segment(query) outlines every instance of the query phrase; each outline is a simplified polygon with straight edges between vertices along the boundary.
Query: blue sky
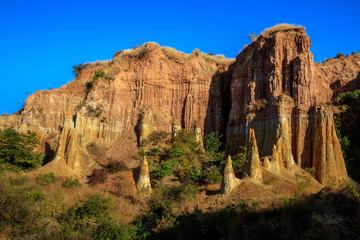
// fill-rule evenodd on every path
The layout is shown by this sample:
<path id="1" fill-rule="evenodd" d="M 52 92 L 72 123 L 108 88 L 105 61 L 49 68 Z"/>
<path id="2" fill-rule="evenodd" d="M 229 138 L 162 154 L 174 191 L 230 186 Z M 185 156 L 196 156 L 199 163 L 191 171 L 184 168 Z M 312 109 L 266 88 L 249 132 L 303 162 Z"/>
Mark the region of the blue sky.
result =
<path id="1" fill-rule="evenodd" d="M 116 51 L 129 48 L 140 43 L 150 41 L 156 42 L 163 46 L 170 46 L 189 54 L 195 47 L 207 53 L 212 51 L 216 54 L 223 54 L 227 57 L 234 58 L 244 45 L 250 42 L 247 35 L 254 32 L 258 34 L 264 29 L 279 23 L 292 23 L 304 26 L 312 41 L 311 50 L 317 62 L 336 55 L 339 51 L 347 55 L 354 50 L 360 50 L 360 31 L 358 13 L 360 1 L 356 0 L 328 1 L 214 1 L 210 0 L 204 1 L 105 1 L 36 1 L 0 0 L 0 80 L 1 84 L 0 101 L 0 114 L 16 112 L 26 99 L 26 93 L 30 94 L 38 90 L 60 87 L 73 79 L 72 66 L 82 62 L 111 59 Z"/>

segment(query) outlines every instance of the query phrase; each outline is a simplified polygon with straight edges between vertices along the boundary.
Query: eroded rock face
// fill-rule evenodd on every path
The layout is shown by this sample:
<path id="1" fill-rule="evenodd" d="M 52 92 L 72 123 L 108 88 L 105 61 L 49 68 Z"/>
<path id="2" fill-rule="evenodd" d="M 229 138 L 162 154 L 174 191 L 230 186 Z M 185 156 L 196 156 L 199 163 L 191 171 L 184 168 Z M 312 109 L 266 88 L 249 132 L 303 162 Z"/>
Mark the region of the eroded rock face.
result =
<path id="1" fill-rule="evenodd" d="M 249 177 L 255 181 L 260 182 L 262 182 L 262 165 L 260 161 L 257 144 L 256 142 L 255 133 L 253 129 L 250 129 L 248 138 L 247 147 L 246 159 L 243 173 L 243 177 Z"/>
<path id="2" fill-rule="evenodd" d="M 73 118 L 72 111 L 68 107 L 63 128 L 60 135 L 56 152 L 55 159 L 45 166 L 41 171 L 51 171 L 56 172 L 57 175 L 89 175 L 92 171 L 97 165 L 89 155 L 86 150 L 86 139 L 88 131 L 84 126 L 81 126 L 81 114 L 79 113 Z"/>
<path id="3" fill-rule="evenodd" d="M 227 195 L 231 193 L 233 189 L 239 185 L 241 181 L 240 179 L 236 178 L 235 174 L 234 173 L 232 165 L 232 161 L 230 155 L 229 155 L 227 159 L 227 162 L 224 171 L 224 176 L 221 185 L 221 193 Z"/>
<path id="4" fill-rule="evenodd" d="M 147 194 L 151 193 L 151 186 L 150 179 L 148 162 L 146 156 L 144 156 L 142 163 L 141 162 L 139 177 L 137 184 L 137 190 L 141 192 L 145 192 L 145 194 Z"/>
<path id="5" fill-rule="evenodd" d="M 113 61 L 102 62 L 83 69 L 79 75 L 71 82 L 58 89 L 46 91 L 39 91 L 29 96 L 25 103 L 23 112 L 12 125 L 22 131 L 33 130 L 42 138 L 42 149 L 48 148 L 50 152 L 55 152 L 57 148 L 57 141 L 62 142 L 64 138 L 70 138 L 74 142 L 78 142 L 85 151 L 88 146 L 99 141 L 107 143 L 108 149 L 105 157 L 128 163 L 132 158 L 128 152 L 136 155 L 139 143 L 153 131 L 163 131 L 170 132 L 177 128 L 193 131 L 196 124 L 197 136 L 201 142 L 201 135 L 213 131 L 220 133 L 225 131 L 227 119 L 228 114 L 224 114 L 222 102 L 226 102 L 223 98 L 230 99 L 228 94 L 231 77 L 229 66 L 232 60 L 220 59 L 222 62 L 211 60 L 209 56 L 205 58 L 203 54 L 194 54 L 186 55 L 176 51 L 168 52 L 155 43 L 148 43 L 143 46 L 131 51 L 124 51 L 116 56 Z M 74 124 L 77 134 L 73 134 L 73 130 L 65 128 L 66 112 L 68 108 L 73 112 Z M 105 76 L 101 78 L 94 78 L 96 71 L 103 71 Z M 120 139 L 128 139 L 126 144 Z M 112 154 L 115 150 L 121 154 Z M 137 133 L 134 138 L 131 133 Z M 71 160 L 66 161 L 72 165 Z M 130 167 L 135 167 L 133 163 Z"/>
<path id="6" fill-rule="evenodd" d="M 333 132 L 333 118 L 331 110 L 322 104 L 327 114 L 322 114 L 315 108 L 318 104 L 329 100 L 328 93 L 319 93 L 319 86 L 324 84 L 318 82 L 318 78 L 314 77 L 314 63 L 310 49 L 311 43 L 303 28 L 291 29 L 293 30 L 276 32 L 266 37 L 261 36 L 238 55 L 235 66 L 231 87 L 232 106 L 227 129 L 227 150 L 231 153 L 236 152 L 237 147 L 245 145 L 250 127 L 255 130 L 260 158 L 269 157 L 265 164 L 267 168 L 277 173 L 281 167 L 293 171 L 297 166 L 304 167 L 315 167 L 318 181 L 324 184 L 330 184 L 326 176 L 330 176 L 334 179 L 339 180 L 347 177 L 345 166 L 337 136 Z M 330 139 L 325 141 L 326 136 Z"/>
<path id="7" fill-rule="evenodd" d="M 86 173 L 93 165 L 96 158 L 87 149 L 95 143 L 101 142 L 105 147 L 103 158 L 125 162 L 130 169 L 139 165 L 138 161 L 131 160 L 137 155 L 138 145 L 153 131 L 165 131 L 175 133 L 180 129 L 194 131 L 200 143 L 203 135 L 213 131 L 219 134 L 226 134 L 226 150 L 231 154 L 236 152 L 238 146 L 244 146 L 249 140 L 249 130 L 254 129 L 257 144 L 259 159 L 264 159 L 264 168 L 277 174 L 282 168 L 292 171 L 298 167 L 314 167 L 319 181 L 324 184 L 348 177 L 337 137 L 334 133 L 334 124 L 331 109 L 325 104 L 340 92 L 357 87 L 359 82 L 360 62 L 359 56 L 339 58 L 315 65 L 310 50 L 311 43 L 303 28 L 295 28 L 276 32 L 260 37 L 241 52 L 234 63 L 228 60 L 214 61 L 196 52 L 189 55 L 167 50 L 153 43 L 148 43 L 141 47 L 130 51 L 126 50 L 116 55 L 112 61 L 97 63 L 83 69 L 79 75 L 71 82 L 58 89 L 36 92 L 27 99 L 21 115 L 0 116 L 0 128 L 12 126 L 22 131 L 33 130 L 40 136 L 43 150 L 52 154 L 57 153 L 52 165 L 63 164 L 78 174 Z M 94 78 L 96 71 L 103 71 L 104 77 Z M 67 108 L 71 110 L 71 119 L 66 113 Z"/>

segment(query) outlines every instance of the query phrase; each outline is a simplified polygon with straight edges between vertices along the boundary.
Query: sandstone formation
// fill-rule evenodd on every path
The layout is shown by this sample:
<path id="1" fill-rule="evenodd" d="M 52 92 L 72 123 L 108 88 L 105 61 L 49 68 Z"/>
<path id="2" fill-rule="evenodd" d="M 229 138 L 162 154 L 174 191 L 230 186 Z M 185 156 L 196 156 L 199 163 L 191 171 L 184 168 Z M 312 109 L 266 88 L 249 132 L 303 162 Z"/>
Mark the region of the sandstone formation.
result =
<path id="1" fill-rule="evenodd" d="M 246 159 L 243 173 L 243 177 L 249 177 L 255 181 L 260 182 L 262 181 L 262 166 L 259 155 L 254 130 L 250 128 L 248 137 L 247 148 Z"/>
<path id="2" fill-rule="evenodd" d="M 317 78 L 313 77 L 314 67 L 313 57 L 310 51 L 310 39 L 306 34 L 304 28 L 296 27 L 281 31 L 274 31 L 260 37 L 241 52 L 237 57 L 231 85 L 231 94 L 232 104 L 227 131 L 227 151 L 234 154 L 238 146 L 244 146 L 247 141 L 246 137 L 250 128 L 254 129 L 258 145 L 260 158 L 271 156 L 271 160 L 265 164 L 275 172 L 282 168 L 292 171 L 298 166 L 303 167 L 314 167 L 319 181 L 324 184 L 330 184 L 329 179 L 321 176 L 331 176 L 337 180 L 348 178 L 337 136 L 327 129 L 334 129 L 332 111 L 322 103 L 322 109 L 326 108 L 327 114 L 323 114 L 317 106 L 322 102 L 329 100 L 328 95 L 318 94 L 319 84 Z M 328 140 L 314 145 L 315 141 L 328 138 Z"/>
<path id="3" fill-rule="evenodd" d="M 233 189 L 239 185 L 241 181 L 240 179 L 237 179 L 234 173 L 232 165 L 232 161 L 230 155 L 229 155 L 227 159 L 227 162 L 224 171 L 224 176 L 221 185 L 221 193 L 227 195 L 231 193 Z"/>
<path id="4" fill-rule="evenodd" d="M 54 160 L 52 161 L 41 170 L 44 171 L 48 170 L 55 171 L 59 175 L 89 175 L 96 166 L 96 164 L 89 155 L 86 150 L 86 137 L 87 131 L 81 131 L 84 130 L 84 126 L 81 126 L 82 118 L 80 112 L 76 115 L 75 120 L 74 120 L 71 109 L 68 107 L 63 128 L 59 138 L 57 151 Z"/>
<path id="5" fill-rule="evenodd" d="M 150 179 L 148 162 L 146 156 L 144 156 L 142 163 L 141 163 L 139 176 L 137 184 L 137 190 L 143 192 L 144 192 L 147 194 L 151 193 L 151 186 Z"/>
<path id="6" fill-rule="evenodd" d="M 56 157 L 48 164 L 54 169 L 69 169 L 64 172 L 85 175 L 95 167 L 99 157 L 89 151 L 90 147 L 101 143 L 104 153 L 100 157 L 123 162 L 130 168 L 138 167 L 138 161 L 133 160 L 143 139 L 153 131 L 164 131 L 174 133 L 181 129 L 195 131 L 197 138 L 201 143 L 203 135 L 212 131 L 226 136 L 226 149 L 229 154 L 236 153 L 238 146 L 245 146 L 251 136 L 253 143 L 257 142 L 258 156 L 255 152 L 255 145 L 251 147 L 252 155 L 248 158 L 258 166 L 258 159 L 264 159 L 263 167 L 277 174 L 282 169 L 293 171 L 299 167 L 314 167 L 317 179 L 324 184 L 347 178 L 346 170 L 339 142 L 334 130 L 332 110 L 326 103 L 343 91 L 359 87 L 360 56 L 343 57 L 326 61 L 320 64 L 314 64 L 310 49 L 311 43 L 303 27 L 289 27 L 284 29 L 270 29 L 241 51 L 235 61 L 216 56 L 209 56 L 195 50 L 190 54 L 184 54 L 170 48 L 165 48 L 153 43 L 147 43 L 141 47 L 116 53 L 113 60 L 82 65 L 73 81 L 57 89 L 37 92 L 29 96 L 20 115 L 0 116 L 0 128 L 13 127 L 21 131 L 33 130 L 41 138 L 42 150 Z M 248 132 L 254 128 L 254 135 Z M 251 170 L 247 170 L 246 174 L 251 175 Z"/>
<path id="7" fill-rule="evenodd" d="M 134 143 L 138 143 L 153 130 L 170 132 L 175 129 L 193 130 L 194 123 L 198 123 L 196 131 L 201 133 L 213 131 L 223 133 L 226 127 L 226 119 L 223 118 L 222 99 L 228 96 L 229 84 L 231 77 L 229 66 L 233 61 L 222 57 L 205 55 L 197 50 L 191 54 L 187 55 L 168 48 L 162 48 L 154 43 L 147 43 L 141 47 L 131 50 L 122 51 L 116 55 L 112 61 L 99 62 L 85 66 L 74 80 L 58 89 L 37 92 L 28 97 L 18 121 L 14 122 L 13 126 L 23 131 L 30 130 L 36 131 L 43 141 L 42 149 L 49 148 L 49 152 L 55 152 L 57 147 L 56 141 L 65 129 L 64 124 L 66 116 L 66 109 L 70 108 L 74 114 L 75 127 L 78 131 L 83 149 L 88 145 L 103 139 L 108 145 L 108 156 L 115 149 L 120 152 L 125 152 L 132 148 L 134 154 L 137 150 L 137 144 L 118 144 L 119 140 L 129 137 L 129 132 L 135 132 L 137 136 Z M 111 157 L 124 162 L 130 161 L 124 153 Z M 103 71 L 105 76 L 94 81 L 95 71 Z"/>

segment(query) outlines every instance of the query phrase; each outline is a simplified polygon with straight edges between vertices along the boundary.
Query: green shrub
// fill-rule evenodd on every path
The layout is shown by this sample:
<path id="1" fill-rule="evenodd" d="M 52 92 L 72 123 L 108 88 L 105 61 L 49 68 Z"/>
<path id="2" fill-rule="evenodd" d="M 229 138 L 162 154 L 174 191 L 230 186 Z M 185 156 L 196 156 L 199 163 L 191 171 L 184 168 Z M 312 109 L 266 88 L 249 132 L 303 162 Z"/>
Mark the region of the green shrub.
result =
<path id="1" fill-rule="evenodd" d="M 88 68 L 86 67 L 90 66 L 90 63 L 81 63 L 73 66 L 73 70 L 72 72 L 76 75 L 74 76 L 79 76 L 79 75 L 83 69 Z"/>
<path id="2" fill-rule="evenodd" d="M 136 239 L 137 230 L 136 226 L 129 224 L 128 225 L 122 224 L 118 224 L 113 221 L 105 221 L 105 222 L 98 226 L 95 231 L 92 235 L 93 239 L 103 240 L 116 239 L 127 240 L 131 240 Z"/>
<path id="3" fill-rule="evenodd" d="M 176 158 L 181 157 L 186 155 L 186 148 L 182 146 L 177 146 L 175 147 L 174 147 L 168 150 L 168 155 L 169 153 L 170 158 Z"/>
<path id="4" fill-rule="evenodd" d="M 178 195 L 180 199 L 185 200 L 195 200 L 197 194 L 199 193 L 198 188 L 196 185 L 190 184 L 186 184 L 188 185 L 184 185 L 178 188 Z"/>
<path id="5" fill-rule="evenodd" d="M 86 94 L 90 93 L 93 88 L 95 83 L 93 81 L 89 81 L 85 83 L 86 90 L 85 91 Z"/>
<path id="6" fill-rule="evenodd" d="M 179 130 L 173 140 L 173 146 L 176 148 L 183 148 L 188 149 L 192 151 L 196 151 L 199 147 L 199 143 L 196 139 L 196 134 L 194 133 L 183 130 Z"/>
<path id="7" fill-rule="evenodd" d="M 105 77 L 105 74 L 103 70 L 95 70 L 93 77 L 93 80 L 96 81 L 97 79 Z"/>
<path id="8" fill-rule="evenodd" d="M 153 148 L 150 148 L 147 154 L 148 156 L 152 156 L 156 157 L 160 155 L 161 154 L 161 150 L 157 147 Z"/>
<path id="9" fill-rule="evenodd" d="M 62 187 L 67 188 L 76 188 L 81 187 L 81 185 L 78 179 L 74 179 L 67 177 L 63 183 L 62 182 Z"/>
<path id="10" fill-rule="evenodd" d="M 51 172 L 51 173 L 39 175 L 37 179 L 38 183 L 42 184 L 43 185 L 47 185 L 51 183 L 55 183 L 56 179 L 56 178 L 53 172 Z"/>
<path id="11" fill-rule="evenodd" d="M 221 172 L 217 167 L 213 166 L 207 171 L 203 171 L 204 182 L 207 184 L 209 184 L 220 183 L 223 177 Z"/>
<path id="12" fill-rule="evenodd" d="M 33 168 L 37 166 L 42 164 L 45 154 L 33 151 L 39 146 L 39 140 L 34 132 L 29 131 L 26 133 L 20 133 L 10 127 L 4 130 L 0 130 L 0 167 L 10 169 L 15 171 L 19 171 L 28 169 Z"/>
<path id="13" fill-rule="evenodd" d="M 156 167 L 155 168 L 150 174 L 156 178 L 162 178 L 166 176 L 171 176 L 171 175 L 174 170 L 175 165 L 176 167 L 177 162 L 175 161 L 165 161 L 158 163 L 154 163 L 152 164 Z"/>
<path id="14" fill-rule="evenodd" d="M 191 166 L 191 167 L 188 171 L 186 175 L 192 180 L 194 181 L 198 181 L 202 178 L 202 174 L 200 169 L 199 168 L 195 166 Z"/>
<path id="15" fill-rule="evenodd" d="M 223 136 L 221 135 L 217 137 L 214 132 L 212 132 L 206 135 L 205 136 L 203 140 L 204 149 L 207 151 L 211 152 L 215 152 L 219 151 L 220 146 L 221 148 L 222 142 L 221 143 L 220 138 Z"/>
<path id="16" fill-rule="evenodd" d="M 17 186 L 26 185 L 28 183 L 29 179 L 25 176 L 19 175 L 17 175 L 13 177 L 9 177 L 11 178 L 9 179 L 11 184 Z"/>
<path id="17" fill-rule="evenodd" d="M 43 200 L 45 199 L 45 195 L 39 188 L 35 187 L 29 187 L 25 189 L 24 192 L 27 198 L 34 202 L 37 201 Z"/>

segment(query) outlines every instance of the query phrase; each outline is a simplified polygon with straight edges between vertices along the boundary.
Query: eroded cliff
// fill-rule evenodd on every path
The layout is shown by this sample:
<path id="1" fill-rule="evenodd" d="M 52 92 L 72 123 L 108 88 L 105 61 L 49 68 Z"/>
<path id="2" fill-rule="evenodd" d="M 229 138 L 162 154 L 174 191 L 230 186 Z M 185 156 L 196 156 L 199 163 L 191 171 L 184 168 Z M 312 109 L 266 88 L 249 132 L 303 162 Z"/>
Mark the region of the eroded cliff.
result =
<path id="1" fill-rule="evenodd" d="M 295 172 L 299 168 L 314 168 L 317 179 L 323 184 L 329 184 L 336 180 L 347 179 L 347 174 L 338 138 L 335 133 L 332 108 L 326 104 L 338 93 L 358 84 L 360 68 L 358 57 L 340 59 L 343 64 L 330 60 L 320 64 L 314 64 L 310 50 L 311 42 L 303 27 L 291 27 L 286 29 L 266 31 L 240 53 L 235 61 L 218 56 L 210 56 L 195 50 L 190 54 L 184 54 L 170 48 L 163 48 L 154 43 L 147 43 L 141 47 L 118 52 L 111 61 L 81 65 L 74 80 L 58 89 L 36 92 L 27 99 L 21 115 L 4 116 L 0 118 L 0 128 L 12 126 L 22 131 L 33 130 L 41 137 L 43 150 L 56 158 L 48 164 L 56 169 L 64 165 L 71 170 L 66 172 L 78 174 L 88 174 L 98 163 L 103 164 L 109 161 L 123 161 L 130 169 L 139 166 L 140 160 L 137 153 L 139 145 L 144 138 L 154 131 L 174 132 L 181 128 L 195 132 L 200 141 L 201 136 L 212 131 L 226 135 L 226 151 L 230 154 L 236 153 L 239 146 L 244 146 L 249 141 L 256 144 L 256 158 L 257 168 L 263 167 L 277 174 L 282 169 Z M 255 129 L 251 135 L 253 139 L 248 139 L 250 129 Z"/>

